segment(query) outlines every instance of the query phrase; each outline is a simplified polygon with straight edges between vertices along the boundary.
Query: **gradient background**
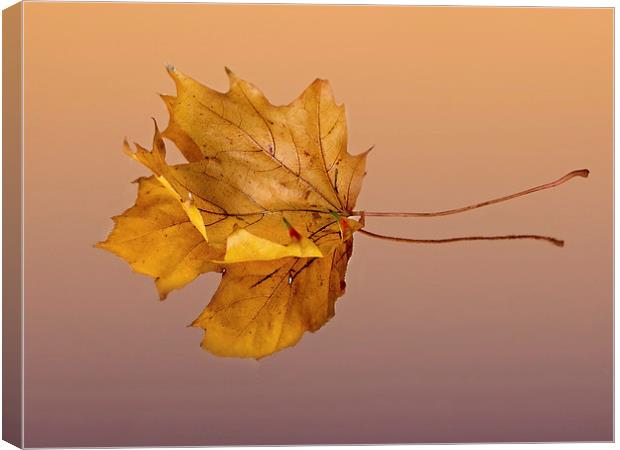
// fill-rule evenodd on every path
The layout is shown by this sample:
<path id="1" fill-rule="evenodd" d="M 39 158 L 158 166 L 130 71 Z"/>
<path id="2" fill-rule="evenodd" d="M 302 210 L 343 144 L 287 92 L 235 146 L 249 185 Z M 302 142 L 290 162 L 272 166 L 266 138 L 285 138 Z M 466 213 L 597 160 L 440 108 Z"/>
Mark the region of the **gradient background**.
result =
<path id="1" fill-rule="evenodd" d="M 102 4 L 25 4 L 25 445 L 30 446 L 84 446 L 612 440 L 612 9 L 558 9 Z M 91 246 L 111 230 L 110 217 L 133 204 L 136 187 L 128 182 L 146 172 L 121 153 L 122 137 L 149 145 L 152 135 L 151 115 L 165 126 L 168 116 L 156 92 L 175 92 L 163 67 L 167 62 L 211 87 L 226 90 L 225 64 L 261 88 L 275 104 L 288 103 L 317 76 L 331 80 L 337 99 L 346 103 L 352 153 L 374 146 L 358 210 L 434 210 L 456 207 L 544 183 L 574 169 L 589 167 L 592 177 L 506 204 L 451 217 L 430 219 L 369 219 L 370 230 L 407 236 L 435 238 L 472 234 L 541 233 L 567 239 L 563 249 L 539 242 L 480 242 L 433 246 L 399 244 L 358 236 L 349 269 L 346 295 L 337 305 L 337 316 L 316 334 L 306 335 L 298 346 L 260 361 L 215 358 L 199 348 L 202 331 L 184 327 L 205 307 L 219 280 L 215 274 L 206 275 L 160 304 L 152 280 L 132 273 L 124 261 Z"/>

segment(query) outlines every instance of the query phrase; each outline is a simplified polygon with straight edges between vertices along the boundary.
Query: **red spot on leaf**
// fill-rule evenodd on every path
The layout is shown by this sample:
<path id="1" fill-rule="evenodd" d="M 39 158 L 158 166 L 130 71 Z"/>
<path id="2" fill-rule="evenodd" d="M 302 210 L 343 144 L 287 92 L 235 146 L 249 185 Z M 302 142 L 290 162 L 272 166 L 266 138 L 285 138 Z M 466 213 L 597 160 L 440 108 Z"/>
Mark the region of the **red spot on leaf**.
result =
<path id="1" fill-rule="evenodd" d="M 301 235 L 296 229 L 291 226 L 288 230 L 289 234 L 289 235 L 292 239 L 299 240 L 301 239 Z"/>

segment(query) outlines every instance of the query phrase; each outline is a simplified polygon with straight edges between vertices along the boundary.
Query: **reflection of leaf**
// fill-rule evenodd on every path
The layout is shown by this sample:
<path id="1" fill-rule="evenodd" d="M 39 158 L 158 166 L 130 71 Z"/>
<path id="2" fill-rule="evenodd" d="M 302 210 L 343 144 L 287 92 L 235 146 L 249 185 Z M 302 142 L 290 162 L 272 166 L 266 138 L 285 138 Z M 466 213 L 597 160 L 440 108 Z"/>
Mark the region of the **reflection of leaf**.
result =
<path id="1" fill-rule="evenodd" d="M 175 70 L 169 69 L 177 88 L 177 97 L 163 96 L 171 117 L 168 126 L 162 134 L 156 129 L 151 152 L 139 146 L 134 154 L 126 144 L 126 152 L 153 172 L 153 177 L 141 179 L 136 205 L 115 219 L 115 228 L 106 241 L 98 245 L 126 259 L 135 271 L 155 277 L 160 297 L 164 299 L 170 291 L 182 287 L 204 271 L 223 271 L 222 282 L 209 305 L 193 325 L 206 329 L 202 347 L 220 355 L 248 357 L 261 357 L 296 343 L 305 331 L 318 329 L 333 315 L 335 300 L 344 293 L 346 266 L 352 250 L 352 233 L 360 228 L 360 222 L 349 219 L 361 187 L 367 153 L 355 156 L 347 153 L 347 133 L 343 107 L 336 104 L 327 81 L 316 80 L 291 105 L 272 106 L 258 89 L 229 72 L 230 88 L 226 94 L 213 91 Z M 162 137 L 172 140 L 190 162 L 173 166 L 166 164 L 166 149 Z"/>

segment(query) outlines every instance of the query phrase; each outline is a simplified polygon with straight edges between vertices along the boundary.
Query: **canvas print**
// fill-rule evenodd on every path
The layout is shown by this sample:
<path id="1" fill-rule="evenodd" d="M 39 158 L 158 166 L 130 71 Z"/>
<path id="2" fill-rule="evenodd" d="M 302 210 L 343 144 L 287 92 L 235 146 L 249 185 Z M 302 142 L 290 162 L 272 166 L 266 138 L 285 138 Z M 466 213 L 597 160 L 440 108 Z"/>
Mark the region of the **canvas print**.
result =
<path id="1" fill-rule="evenodd" d="M 23 287 L 4 284 L 4 317 L 23 319 L 10 326 L 4 342 L 16 348 L 4 377 L 4 439 L 21 447 L 345 444 L 612 441 L 612 136 L 613 10 L 605 8 L 538 8 L 100 3 L 21 3 L 4 12 L 4 65 L 21 61 L 24 70 L 10 80 L 23 95 L 23 124 L 5 117 L 3 134 L 23 128 L 23 141 L 4 141 L 4 174 L 17 188 L 4 210 L 20 214 L 12 229 L 23 248 L 4 251 L 24 266 L 11 265 Z M 23 46 L 7 52 L 8 39 L 22 36 Z"/>

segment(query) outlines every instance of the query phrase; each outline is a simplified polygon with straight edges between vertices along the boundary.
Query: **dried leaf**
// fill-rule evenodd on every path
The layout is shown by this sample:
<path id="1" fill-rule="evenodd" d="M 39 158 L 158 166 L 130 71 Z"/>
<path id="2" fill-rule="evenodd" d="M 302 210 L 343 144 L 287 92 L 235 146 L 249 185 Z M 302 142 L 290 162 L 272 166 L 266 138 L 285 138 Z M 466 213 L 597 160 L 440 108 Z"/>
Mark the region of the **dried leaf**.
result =
<path id="1" fill-rule="evenodd" d="M 225 249 L 210 246 L 192 223 L 176 197 L 154 177 L 138 179 L 139 189 L 136 204 L 122 214 L 114 217 L 115 227 L 105 242 L 97 244 L 98 247 L 108 250 L 126 260 L 136 272 L 154 277 L 161 299 L 164 299 L 169 292 L 182 287 L 193 280 L 201 273 L 214 270 L 218 270 L 219 266 L 211 261 L 223 256 Z"/>
<path id="2" fill-rule="evenodd" d="M 352 251 L 352 241 L 348 240 L 334 248 L 329 255 L 321 258 L 285 258 L 272 261 L 248 262 L 228 266 L 217 291 L 208 306 L 192 325 L 206 330 L 201 346 L 217 355 L 259 358 L 297 343 L 306 330 L 315 331 L 334 315 L 334 305 L 339 296 L 344 295 L 346 267 Z"/>
<path id="3" fill-rule="evenodd" d="M 231 85 L 228 93 L 219 93 L 204 86 L 175 70 L 169 69 L 177 88 L 177 97 L 163 96 L 170 113 L 170 121 L 163 135 L 156 129 L 151 152 L 139 146 L 134 153 L 127 144 L 125 151 L 153 172 L 154 177 L 142 179 L 136 205 L 115 219 L 115 228 L 106 241 L 98 245 L 126 259 L 135 271 L 155 277 L 161 298 L 186 284 L 203 272 L 222 271 L 223 277 L 218 290 L 205 310 L 193 325 L 206 329 L 202 346 L 218 355 L 259 358 L 296 343 L 305 331 L 319 329 L 334 313 L 334 303 L 344 292 L 346 266 L 352 250 L 352 234 L 362 226 L 359 222 L 349 219 L 361 187 L 367 153 L 354 156 L 347 153 L 347 133 L 343 106 L 337 105 L 326 80 L 316 80 L 291 105 L 272 106 L 259 90 L 227 70 Z M 167 165 L 164 137 L 172 140 L 190 162 L 178 165 Z"/>
<path id="4" fill-rule="evenodd" d="M 297 258 L 322 257 L 323 254 L 313 241 L 303 236 L 293 240 L 289 245 L 282 245 L 260 237 L 256 236 L 244 229 L 240 229 L 232 233 L 228 238 L 225 256 L 223 262 L 230 263 L 252 261 L 268 261 L 292 256 Z"/>

